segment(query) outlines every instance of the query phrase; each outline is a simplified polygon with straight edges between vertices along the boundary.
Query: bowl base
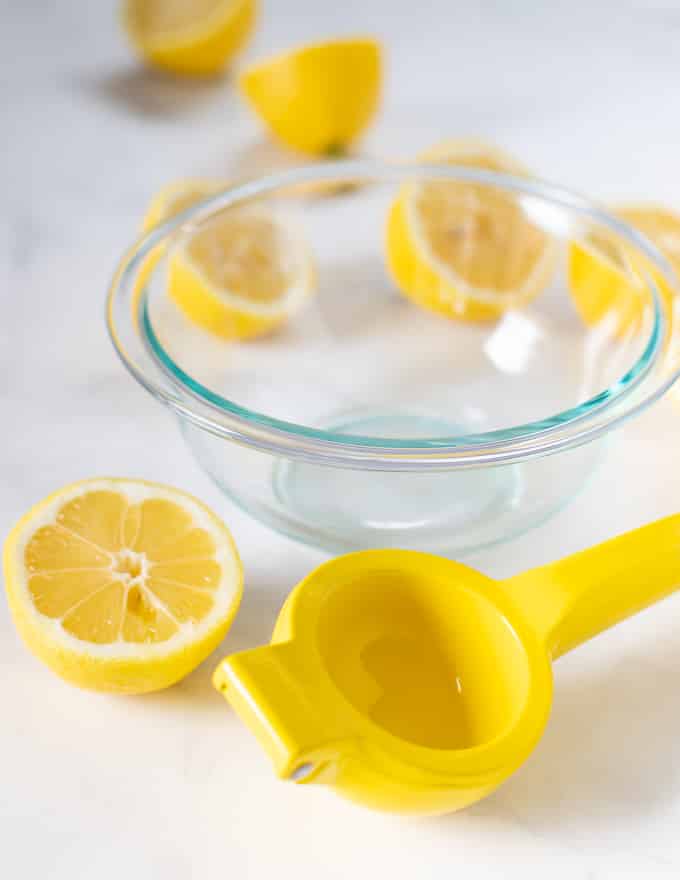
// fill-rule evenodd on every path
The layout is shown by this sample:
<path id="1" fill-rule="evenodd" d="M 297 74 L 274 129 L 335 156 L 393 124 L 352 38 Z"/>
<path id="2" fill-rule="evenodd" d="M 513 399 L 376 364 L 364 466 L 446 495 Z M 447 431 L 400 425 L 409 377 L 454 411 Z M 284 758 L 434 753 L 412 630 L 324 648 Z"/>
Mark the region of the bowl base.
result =
<path id="1" fill-rule="evenodd" d="M 606 441 L 593 442 L 564 453 L 512 464 L 433 472 L 407 472 L 359 470 L 312 465 L 298 460 L 278 459 L 238 444 L 231 444 L 181 420 L 182 431 L 196 458 L 230 499 L 249 514 L 284 535 L 334 554 L 384 547 L 419 550 L 460 559 L 479 550 L 518 536 L 543 522 L 572 499 L 587 482 L 608 445 Z M 421 413 L 373 413 L 335 419 L 335 430 L 353 431 L 359 427 L 377 436 L 424 430 L 435 436 L 443 429 L 443 422 Z"/>
<path id="2" fill-rule="evenodd" d="M 317 533 L 332 536 L 332 543 L 355 547 L 395 547 L 422 546 L 425 534 L 433 550 L 458 544 L 457 536 L 483 526 L 484 530 L 498 518 L 517 506 L 522 493 L 522 483 L 518 466 L 440 472 L 406 473 L 336 469 L 299 462 L 280 460 L 273 467 L 273 489 L 279 503 L 292 515 L 313 525 Z M 394 436 L 413 438 L 461 434 L 470 428 L 417 413 L 380 413 L 340 417 L 324 427 L 338 433 L 352 433 L 379 438 Z"/>

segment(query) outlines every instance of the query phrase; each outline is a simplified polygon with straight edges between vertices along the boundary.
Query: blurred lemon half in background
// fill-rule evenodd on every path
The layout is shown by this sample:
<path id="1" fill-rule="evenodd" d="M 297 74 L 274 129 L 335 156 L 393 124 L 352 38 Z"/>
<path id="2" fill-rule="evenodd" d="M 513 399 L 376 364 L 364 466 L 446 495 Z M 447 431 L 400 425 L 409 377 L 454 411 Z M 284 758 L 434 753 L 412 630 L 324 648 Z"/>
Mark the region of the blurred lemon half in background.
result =
<path id="1" fill-rule="evenodd" d="M 312 257 L 303 235 L 263 205 L 229 208 L 207 219 L 189 233 L 168 256 L 168 292 L 177 305 L 192 322 L 221 337 L 228 339 L 245 339 L 263 335 L 278 327 L 300 308 L 314 291 L 315 281 Z"/>
<path id="2" fill-rule="evenodd" d="M 139 693 L 167 687 L 184 677 L 215 649 L 226 633 L 238 607 L 243 590 L 241 562 L 229 530 L 208 508 L 187 494 L 173 488 L 137 480 L 94 479 L 64 487 L 31 509 L 16 525 L 5 542 L 3 571 L 13 620 L 29 649 L 61 677 L 81 687 L 124 693 Z"/>
<path id="3" fill-rule="evenodd" d="M 390 210 L 387 226 L 386 242 L 388 267 L 403 294 L 421 306 L 448 317 L 466 320 L 494 319 L 509 308 L 517 308 L 532 300 L 548 283 L 555 263 L 556 246 L 551 237 L 531 222 L 511 192 L 471 182 L 433 180 L 429 182 L 404 185 Z M 457 140 L 444 142 L 422 155 L 421 159 L 525 176 L 528 172 L 522 165 L 496 148 L 477 141 Z"/>
<path id="4" fill-rule="evenodd" d="M 228 186 L 226 182 L 209 179 L 192 178 L 175 181 L 163 187 L 152 199 L 143 220 L 142 229 L 145 234 L 152 229 L 203 199 L 215 194 Z M 148 253 L 140 267 L 135 283 L 134 309 L 136 309 L 139 296 L 146 286 L 153 272 L 166 250 L 165 244 L 159 244 Z"/>
<path id="5" fill-rule="evenodd" d="M 315 271 L 311 253 L 302 234 L 263 205 L 228 208 L 206 219 L 193 229 L 179 235 L 179 242 L 171 248 L 168 258 L 167 279 L 168 293 L 187 318 L 197 325 L 225 339 L 245 339 L 265 335 L 281 325 L 302 306 L 315 289 Z M 201 200 L 227 188 L 227 181 L 199 178 L 176 181 L 162 188 L 153 198 L 145 216 L 143 227 L 146 232 Z M 161 243 L 150 253 L 140 270 L 137 286 L 141 291 L 166 250 Z"/>
<path id="6" fill-rule="evenodd" d="M 568 279 L 574 305 L 584 323 L 590 326 L 603 326 L 606 332 L 620 337 L 638 331 L 643 315 L 644 304 L 648 302 L 646 288 L 617 237 L 600 230 L 570 244 L 568 263 Z"/>
<path id="7" fill-rule="evenodd" d="M 293 49 L 246 68 L 240 76 L 240 88 L 246 99 L 276 137 L 284 144 L 296 150 L 315 155 L 333 155 L 344 152 L 360 136 L 372 119 L 378 107 L 381 89 L 381 52 L 378 43 L 371 39 L 340 39 Z"/>
<path id="8" fill-rule="evenodd" d="M 132 43 L 147 62 L 158 67 L 181 74 L 200 75 L 216 74 L 225 68 L 237 52 L 245 45 L 253 30 L 257 13 L 257 0 L 126 0 L 123 6 L 123 23 Z"/>
<path id="9" fill-rule="evenodd" d="M 673 288 L 659 272 L 638 255 L 601 235 L 572 243 L 569 252 L 568 278 L 572 297 L 577 310 L 585 323 L 592 326 L 605 322 L 611 324 L 611 331 L 618 336 L 637 332 L 641 325 L 644 307 L 648 300 L 645 294 L 644 275 L 648 273 L 656 284 L 666 316 L 672 325 L 671 340 L 666 356 L 669 370 L 680 368 L 680 291 Z M 667 259 L 680 280 L 680 217 L 667 209 L 653 205 L 630 205 L 613 208 L 613 213 L 631 225 L 655 245 Z"/>

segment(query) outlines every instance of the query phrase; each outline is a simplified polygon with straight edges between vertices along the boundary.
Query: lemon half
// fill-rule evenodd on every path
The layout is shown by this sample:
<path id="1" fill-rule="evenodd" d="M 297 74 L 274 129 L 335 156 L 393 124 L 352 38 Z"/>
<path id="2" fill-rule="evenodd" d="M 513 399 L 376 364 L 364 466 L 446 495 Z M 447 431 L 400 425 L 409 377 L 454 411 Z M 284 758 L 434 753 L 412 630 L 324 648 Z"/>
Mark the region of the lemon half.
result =
<path id="1" fill-rule="evenodd" d="M 262 206 L 247 206 L 224 210 L 187 235 L 186 239 L 169 255 L 168 278 L 168 293 L 190 320 L 212 333 L 227 339 L 245 339 L 266 334 L 282 324 L 298 310 L 312 294 L 315 286 L 313 260 L 303 236 Z"/>
<path id="2" fill-rule="evenodd" d="M 226 187 L 226 183 L 215 180 L 199 178 L 189 178 L 175 181 L 163 187 L 152 199 L 143 220 L 142 231 L 146 233 L 167 220 L 201 200 L 214 194 Z M 135 290 L 133 304 L 133 312 L 137 307 L 137 301 L 167 249 L 164 242 L 155 246 L 145 257 L 139 269 L 135 282 Z"/>
<path id="3" fill-rule="evenodd" d="M 279 140 L 293 149 L 316 155 L 331 155 L 344 152 L 361 134 L 374 116 L 379 104 L 381 88 L 381 51 L 376 41 L 369 39 L 341 39 L 300 47 L 253 65 L 244 70 L 240 78 L 241 91 L 256 112 Z"/>
<path id="4" fill-rule="evenodd" d="M 15 624 L 30 650 L 60 676 L 80 687 L 124 693 L 137 693 L 165 688 L 183 678 L 215 649 L 226 633 L 238 607 L 243 589 L 242 566 L 231 534 L 219 518 L 194 498 L 173 488 L 137 480 L 97 479 L 79 482 L 59 490 L 31 509 L 10 532 L 4 547 L 4 573 L 9 604 Z"/>
<path id="5" fill-rule="evenodd" d="M 261 204 L 229 208 L 202 222 L 198 228 L 188 231 L 170 253 L 168 264 L 168 293 L 190 321 L 225 339 L 245 339 L 266 334 L 283 323 L 302 306 L 315 289 L 315 274 L 312 256 L 302 234 Z M 181 180 L 167 185 L 152 200 L 144 220 L 144 231 L 149 230 L 199 201 L 228 187 L 226 181 L 198 178 Z M 143 288 L 166 249 L 161 243 L 150 253 L 140 270 L 137 286 Z"/>
<path id="6" fill-rule="evenodd" d="M 518 308 L 533 299 L 548 283 L 555 265 L 556 243 L 530 220 L 516 197 L 505 191 L 470 182 L 434 180 L 403 186 L 389 213 L 387 228 L 387 262 L 392 275 L 403 293 L 421 306 L 448 317 L 469 320 L 493 319 L 510 308 Z M 520 164 L 497 149 L 476 141 L 448 141 L 422 155 L 425 160 L 450 163 L 524 176 L 528 173 Z"/>
<path id="7" fill-rule="evenodd" d="M 616 319 L 616 331 L 619 335 L 629 331 L 639 323 L 646 298 L 645 293 L 644 274 L 648 272 L 656 283 L 667 315 L 672 320 L 677 293 L 669 285 L 666 279 L 633 248 L 626 248 L 613 234 L 609 239 L 604 232 L 587 236 L 585 240 L 571 243 L 569 255 L 569 282 L 574 304 L 586 324 L 594 325 L 609 315 Z M 630 205 L 614 208 L 613 213 L 631 225 L 656 245 L 680 278 L 680 217 L 659 206 Z"/>
<path id="8" fill-rule="evenodd" d="M 126 0 L 123 6 L 123 24 L 133 44 L 144 58 L 153 65 L 181 74 L 206 75 L 219 73 L 247 41 L 253 30 L 257 13 L 257 0 Z"/>

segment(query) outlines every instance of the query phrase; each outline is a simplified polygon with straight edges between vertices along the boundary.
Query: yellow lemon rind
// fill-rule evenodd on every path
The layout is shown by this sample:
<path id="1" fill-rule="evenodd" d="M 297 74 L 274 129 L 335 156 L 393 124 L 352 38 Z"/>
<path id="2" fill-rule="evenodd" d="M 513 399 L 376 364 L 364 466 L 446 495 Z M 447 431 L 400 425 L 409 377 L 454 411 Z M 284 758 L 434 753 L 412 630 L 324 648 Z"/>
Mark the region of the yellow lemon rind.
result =
<path id="1" fill-rule="evenodd" d="M 342 153 L 361 136 L 375 115 L 379 106 L 382 88 L 382 53 L 379 45 L 374 39 L 357 37 L 306 45 L 271 57 L 242 70 L 239 79 L 239 88 L 248 103 L 282 144 L 297 151 L 313 155 L 330 155 Z"/>

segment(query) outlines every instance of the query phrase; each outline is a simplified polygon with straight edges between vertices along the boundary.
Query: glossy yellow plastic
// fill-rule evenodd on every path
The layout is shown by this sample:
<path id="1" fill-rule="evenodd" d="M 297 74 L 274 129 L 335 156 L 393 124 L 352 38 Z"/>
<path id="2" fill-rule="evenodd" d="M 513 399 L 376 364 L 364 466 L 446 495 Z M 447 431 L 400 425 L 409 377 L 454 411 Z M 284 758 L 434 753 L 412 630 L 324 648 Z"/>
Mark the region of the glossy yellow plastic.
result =
<path id="1" fill-rule="evenodd" d="M 680 515 L 675 515 L 550 565 L 497 582 L 459 563 L 412 551 L 380 550 L 349 554 L 321 565 L 292 591 L 277 621 L 271 645 L 235 654 L 221 661 L 213 681 L 266 749 L 280 777 L 301 783 L 322 782 L 351 799 L 376 809 L 415 814 L 432 814 L 458 810 L 488 795 L 522 764 L 540 738 L 548 718 L 552 696 L 551 660 L 680 587 Z"/>

